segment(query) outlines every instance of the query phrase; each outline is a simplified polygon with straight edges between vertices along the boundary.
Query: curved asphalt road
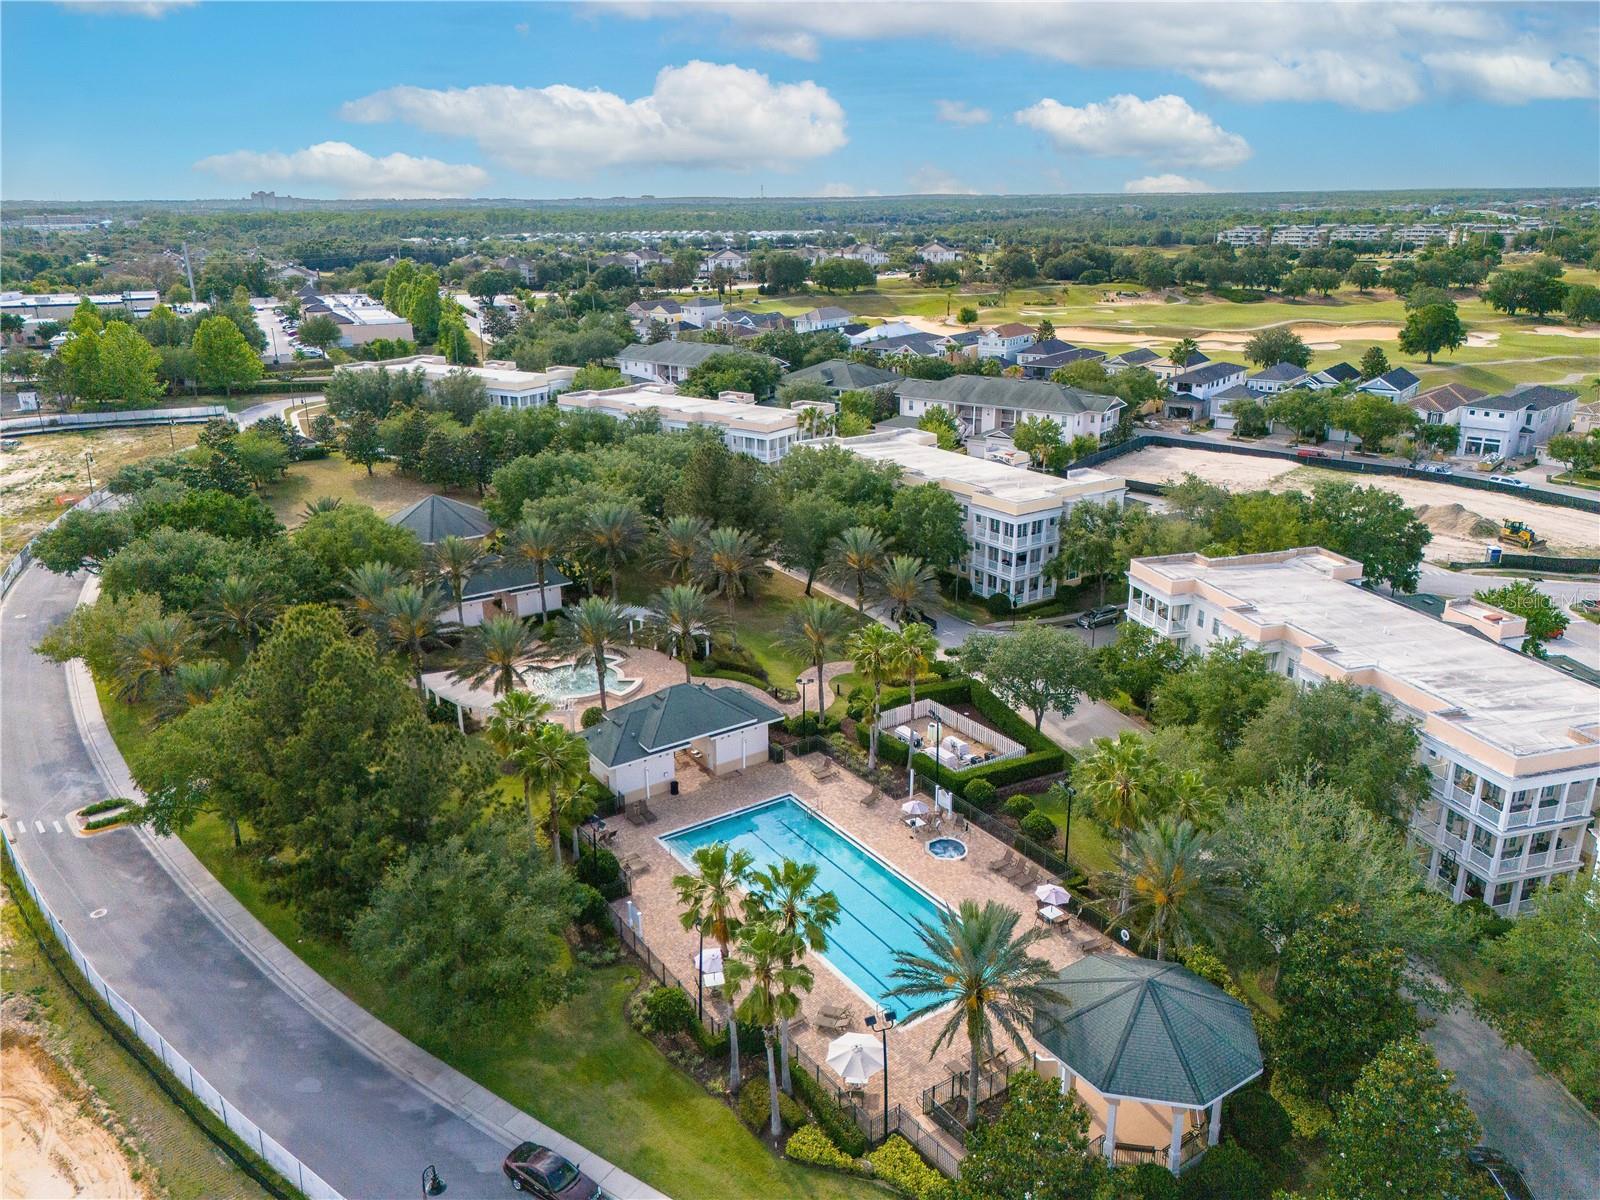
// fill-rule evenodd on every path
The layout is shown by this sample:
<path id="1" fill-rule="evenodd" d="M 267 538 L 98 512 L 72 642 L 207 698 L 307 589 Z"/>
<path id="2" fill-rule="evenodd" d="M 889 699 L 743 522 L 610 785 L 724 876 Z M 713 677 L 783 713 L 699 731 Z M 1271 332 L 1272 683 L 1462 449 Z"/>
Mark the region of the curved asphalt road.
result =
<path id="1" fill-rule="evenodd" d="M 0 606 L 0 802 L 8 821 L 19 856 L 47 902 L 100 973 L 239 1109 L 348 1198 L 417 1195 L 422 1168 L 434 1162 L 454 1198 L 505 1195 L 509 1189 L 498 1167 L 508 1145 L 430 1098 L 409 1080 L 361 1050 L 289 995 L 204 914 L 157 861 L 142 836 L 126 830 L 87 839 L 54 830 L 72 811 L 106 794 L 73 718 L 64 668 L 33 654 L 32 646 L 76 604 L 80 582 L 32 567 L 23 573 Z"/>

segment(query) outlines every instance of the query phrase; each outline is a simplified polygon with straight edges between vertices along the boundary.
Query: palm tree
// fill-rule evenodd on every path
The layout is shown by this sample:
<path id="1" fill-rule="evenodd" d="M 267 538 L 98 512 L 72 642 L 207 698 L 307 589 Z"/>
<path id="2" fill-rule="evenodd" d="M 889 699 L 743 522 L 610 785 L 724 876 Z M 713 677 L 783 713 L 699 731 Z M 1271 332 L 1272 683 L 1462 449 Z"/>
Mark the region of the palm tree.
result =
<path id="1" fill-rule="evenodd" d="M 609 595 L 615 599 L 618 568 L 633 556 L 644 536 L 645 527 L 637 510 L 631 503 L 614 501 L 603 503 L 590 510 L 581 521 L 576 537 L 577 542 L 583 551 L 598 558 L 604 564 L 609 586 Z"/>
<path id="2" fill-rule="evenodd" d="M 230 572 L 213 586 L 208 602 L 200 611 L 201 623 L 216 633 L 237 638 L 247 651 L 253 650 L 261 633 L 270 625 L 281 607 L 261 580 L 253 576 Z"/>
<path id="3" fill-rule="evenodd" d="M 539 586 L 539 616 L 541 623 L 546 619 L 545 586 L 548 565 L 559 553 L 564 541 L 560 527 L 554 522 L 543 518 L 527 517 L 513 527 L 508 541 L 507 552 L 509 556 L 532 567 L 536 574 Z"/>
<path id="4" fill-rule="evenodd" d="M 749 881 L 755 889 L 747 900 L 746 909 L 748 919 L 761 921 L 792 940 L 793 961 L 797 963 L 808 949 L 820 953 L 827 950 L 827 931 L 839 920 L 841 909 L 837 896 L 831 891 L 813 892 L 819 871 L 815 863 L 799 863 L 787 858 L 754 874 Z M 779 1041 L 782 1091 L 792 1093 L 789 1063 L 789 1043 L 788 1020 L 787 1016 L 781 1020 Z"/>
<path id="5" fill-rule="evenodd" d="M 818 689 L 818 715 L 825 704 L 822 687 L 824 664 L 841 649 L 854 624 L 847 609 L 825 597 L 803 597 L 794 604 L 787 617 L 780 640 L 784 648 L 810 662 L 814 668 Z"/>
<path id="6" fill-rule="evenodd" d="M 561 818 L 566 800 L 572 797 L 588 770 L 587 745 L 582 739 L 553 723 L 544 723 L 510 756 L 524 784 L 530 827 L 536 822 L 531 799 L 535 790 L 541 790 L 547 798 L 552 849 L 556 865 L 561 865 Z"/>
<path id="7" fill-rule="evenodd" d="M 833 543 L 822 570 L 824 577 L 840 586 L 853 586 L 858 611 L 864 613 L 867 584 L 888 561 L 888 546 L 880 533 L 868 526 L 854 526 L 843 531 Z"/>
<path id="8" fill-rule="evenodd" d="M 441 644 L 446 625 L 442 618 L 448 602 L 443 593 L 433 586 L 408 583 L 392 588 L 383 594 L 378 615 L 380 632 L 391 647 L 407 655 L 411 660 L 415 685 L 420 697 L 425 694 L 422 682 L 422 661 L 425 654 Z"/>
<path id="9" fill-rule="evenodd" d="M 872 582 L 873 592 L 888 606 L 890 619 L 903 622 L 910 619 L 912 615 L 933 603 L 936 595 L 936 573 L 916 556 L 896 555 L 889 559 L 878 571 Z"/>
<path id="10" fill-rule="evenodd" d="M 651 603 L 656 635 L 667 643 L 669 652 L 681 658 L 687 683 L 692 680 L 691 664 L 696 637 L 710 638 L 715 627 L 721 625 L 721 618 L 713 611 L 707 595 L 695 584 L 672 584 L 658 591 Z"/>
<path id="11" fill-rule="evenodd" d="M 484 730 L 485 738 L 503 762 L 509 761 L 535 733 L 552 709 L 550 702 L 531 692 L 514 689 L 502 695 L 496 700 Z M 531 785 L 525 777 L 523 783 L 524 802 L 532 813 Z"/>
<path id="12" fill-rule="evenodd" d="M 836 414 L 817 404 L 805 404 L 798 409 L 796 416 L 798 430 L 807 438 L 821 437 L 835 432 L 838 427 L 838 418 Z"/>
<path id="13" fill-rule="evenodd" d="M 814 981 L 811 969 L 795 961 L 794 943 L 799 940 L 764 924 L 747 925 L 739 933 L 739 957 L 724 962 L 724 976 L 730 997 L 748 984 L 748 993 L 738 1007 L 740 1018 L 762 1030 L 769 1081 L 770 1132 L 774 1140 L 782 1135 L 779 1101 L 779 1086 L 773 1051 L 774 1035 L 799 1011 L 798 991 L 809 992 Z"/>
<path id="14" fill-rule="evenodd" d="M 710 523 L 696 515 L 679 515 L 670 518 L 660 526 L 659 542 L 652 564 L 664 571 L 669 579 L 675 582 L 688 582 L 692 577 L 711 528 Z"/>
<path id="15" fill-rule="evenodd" d="M 457 623 L 465 626 L 463 599 L 464 584 L 486 557 L 480 542 L 448 534 L 432 546 L 429 553 L 431 569 L 446 582 L 457 609 Z"/>
<path id="16" fill-rule="evenodd" d="M 539 644 L 533 632 L 520 618 L 508 613 L 499 613 L 488 617 L 478 626 L 469 631 L 461 652 L 463 661 L 451 675 L 455 679 L 469 682 L 476 688 L 492 680 L 492 691 L 495 696 L 503 695 L 524 681 L 523 662 L 533 656 Z"/>
<path id="17" fill-rule="evenodd" d="M 593 666 L 597 672 L 599 707 L 604 711 L 607 707 L 606 676 L 608 655 L 614 652 L 627 641 L 628 629 L 627 618 L 621 606 L 613 600 L 599 597 L 587 597 L 561 615 L 553 643 L 560 652 L 572 654 L 575 666 Z"/>
<path id="18" fill-rule="evenodd" d="M 301 516 L 302 520 L 308 520 L 312 517 L 326 512 L 330 512 L 342 506 L 342 498 L 330 496 L 322 496 L 306 504 L 302 510 Z"/>
<path id="19" fill-rule="evenodd" d="M 176 703 L 183 708 L 192 708 L 214 699 L 226 685 L 230 672 L 229 664 L 221 660 L 208 658 L 179 664 L 172 675 L 172 689 Z"/>
<path id="20" fill-rule="evenodd" d="M 195 647 L 196 634 L 188 618 L 182 614 L 167 614 L 140 621 L 119 639 L 121 659 L 119 675 L 123 685 L 121 695 L 135 701 L 143 698 L 150 682 L 164 688 Z"/>
<path id="21" fill-rule="evenodd" d="M 1216 847 L 1213 835 L 1200 831 L 1186 820 L 1165 814 L 1131 834 L 1119 854 L 1117 874 L 1120 886 L 1132 894 L 1132 902 L 1122 920 L 1140 936 L 1141 945 L 1155 944 L 1157 961 L 1163 960 L 1169 944 L 1180 949 L 1192 944 L 1196 933 L 1213 931 L 1228 922 L 1230 912 L 1236 911 L 1243 894 L 1235 883 L 1235 864 Z"/>
<path id="22" fill-rule="evenodd" d="M 895 636 L 894 661 L 896 671 L 904 674 L 909 690 L 909 702 L 914 708 L 916 701 L 915 691 L 918 677 L 927 670 L 937 655 L 938 643 L 931 630 L 919 621 L 906 624 Z"/>
<path id="23" fill-rule="evenodd" d="M 872 723 L 870 727 L 868 771 L 876 769 L 879 731 L 878 723 L 881 707 L 881 698 L 884 681 L 895 671 L 896 637 L 887 627 L 873 621 L 857 631 L 849 646 L 849 652 L 857 672 L 872 685 Z"/>
<path id="24" fill-rule="evenodd" d="M 734 618 L 736 597 L 747 590 L 752 577 L 764 561 L 765 556 L 759 542 L 752 534 L 730 527 L 718 527 L 708 534 L 704 550 L 703 570 L 712 584 L 712 593 L 726 597 L 728 606 L 728 626 L 734 645 L 738 645 L 737 629 Z"/>
<path id="25" fill-rule="evenodd" d="M 1173 817 L 1186 821 L 1200 830 L 1209 830 L 1214 827 L 1222 808 L 1222 798 L 1220 792 L 1208 782 L 1203 772 L 1195 768 L 1187 768 L 1172 775 L 1166 786 L 1165 807 Z"/>
<path id="26" fill-rule="evenodd" d="M 1168 360 L 1171 365 L 1180 371 L 1184 370 L 1190 357 L 1199 351 L 1197 343 L 1192 337 L 1184 337 L 1173 346 L 1168 355 Z"/>
<path id="27" fill-rule="evenodd" d="M 944 912 L 939 925 L 921 923 L 918 933 L 925 952 L 896 950 L 897 966 L 891 977 L 900 981 L 888 994 L 918 1001 L 908 1021 L 952 1005 L 930 1053 L 930 1060 L 965 1032 L 970 1054 L 966 1124 L 975 1123 L 982 1056 L 992 1052 L 996 1027 L 1012 1039 L 1019 1051 L 1027 1053 L 1022 1033 L 1031 1021 L 1032 1010 L 1041 1003 L 1059 1001 L 1059 997 L 1043 984 L 1054 974 L 1049 963 L 1027 951 L 1048 933 L 1039 926 L 1015 936 L 1019 912 L 1008 905 L 988 900 L 981 908 L 969 899 L 955 912 Z"/>
<path id="28" fill-rule="evenodd" d="M 1090 752 L 1079 759 L 1074 769 L 1074 783 L 1078 794 L 1087 800 L 1098 819 L 1113 829 L 1125 849 L 1130 834 L 1154 815 L 1159 803 L 1161 782 L 1159 765 L 1151 754 L 1146 740 L 1138 734 L 1125 731 L 1114 740 L 1102 737 L 1094 740 Z M 1119 897 L 1119 914 L 1127 909 L 1130 898 L 1125 878 Z"/>
<path id="29" fill-rule="evenodd" d="M 672 882 L 683 910 L 679 919 L 684 929 L 701 933 L 715 942 L 722 954 L 726 970 L 730 945 L 741 924 L 739 913 L 739 895 L 755 860 L 749 851 L 733 849 L 724 842 L 695 849 L 691 858 L 695 873 L 675 876 Z M 740 1083 L 738 1039 L 735 1014 L 730 1004 L 729 1022 L 730 1044 L 730 1091 L 736 1094 Z"/>
<path id="30" fill-rule="evenodd" d="M 400 568 L 384 561 L 368 561 L 348 570 L 343 586 L 350 609 L 361 622 L 375 629 L 381 626 L 384 596 L 390 591 L 408 582 L 408 574 Z"/>

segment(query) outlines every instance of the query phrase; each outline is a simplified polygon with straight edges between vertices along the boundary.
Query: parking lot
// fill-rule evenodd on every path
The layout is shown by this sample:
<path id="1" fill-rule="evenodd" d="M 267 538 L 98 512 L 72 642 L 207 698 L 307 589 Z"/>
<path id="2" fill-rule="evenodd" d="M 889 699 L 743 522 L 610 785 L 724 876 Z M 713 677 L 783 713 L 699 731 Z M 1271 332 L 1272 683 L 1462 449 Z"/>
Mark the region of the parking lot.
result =
<path id="1" fill-rule="evenodd" d="M 270 364 L 293 362 L 295 348 L 292 337 L 285 328 L 282 313 L 265 301 L 253 300 L 252 306 L 257 324 L 267 338 L 267 346 L 262 352 L 263 361 Z"/>

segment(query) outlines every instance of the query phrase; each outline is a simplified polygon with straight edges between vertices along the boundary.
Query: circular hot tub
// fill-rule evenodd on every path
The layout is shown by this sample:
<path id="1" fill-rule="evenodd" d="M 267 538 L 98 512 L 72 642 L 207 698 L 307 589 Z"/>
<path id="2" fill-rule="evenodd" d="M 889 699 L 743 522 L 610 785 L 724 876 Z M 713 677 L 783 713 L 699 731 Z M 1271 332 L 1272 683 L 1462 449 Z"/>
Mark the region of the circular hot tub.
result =
<path id="1" fill-rule="evenodd" d="M 965 859 L 967 852 L 967 845 L 959 839 L 950 837 L 938 837 L 927 843 L 927 850 L 933 857 L 946 860 L 956 860 Z"/>

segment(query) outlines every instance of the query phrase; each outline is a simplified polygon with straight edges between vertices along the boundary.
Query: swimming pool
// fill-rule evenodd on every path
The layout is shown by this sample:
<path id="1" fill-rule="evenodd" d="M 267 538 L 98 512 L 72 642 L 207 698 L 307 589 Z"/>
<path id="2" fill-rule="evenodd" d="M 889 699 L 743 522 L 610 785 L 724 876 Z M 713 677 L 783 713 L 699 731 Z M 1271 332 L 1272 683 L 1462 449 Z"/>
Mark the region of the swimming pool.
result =
<path id="1" fill-rule="evenodd" d="M 758 869 L 789 859 L 818 866 L 817 888 L 834 892 L 840 903 L 840 919 L 829 932 L 828 948 L 822 956 L 876 1007 L 907 1011 L 907 1001 L 888 998 L 897 950 L 919 951 L 923 946 L 917 934 L 918 922 L 936 923 L 946 907 L 789 794 L 665 835 L 659 840 L 686 865 L 693 850 L 722 841 L 752 853 Z"/>

